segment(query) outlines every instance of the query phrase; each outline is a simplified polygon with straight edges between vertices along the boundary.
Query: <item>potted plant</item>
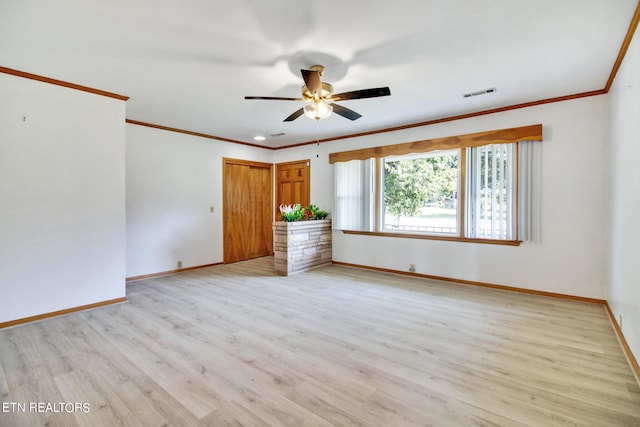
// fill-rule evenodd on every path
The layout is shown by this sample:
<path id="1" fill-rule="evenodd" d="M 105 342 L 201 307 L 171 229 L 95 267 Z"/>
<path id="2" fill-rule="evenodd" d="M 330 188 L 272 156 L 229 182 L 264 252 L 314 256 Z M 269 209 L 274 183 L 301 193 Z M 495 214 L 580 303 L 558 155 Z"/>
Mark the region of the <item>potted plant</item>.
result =
<path id="1" fill-rule="evenodd" d="M 318 206 L 311 204 L 308 206 L 303 208 L 300 204 L 294 204 L 286 205 L 282 204 L 279 208 L 283 222 L 290 222 L 308 220 L 319 220 L 326 219 L 329 214 L 327 211 L 321 210 Z"/>

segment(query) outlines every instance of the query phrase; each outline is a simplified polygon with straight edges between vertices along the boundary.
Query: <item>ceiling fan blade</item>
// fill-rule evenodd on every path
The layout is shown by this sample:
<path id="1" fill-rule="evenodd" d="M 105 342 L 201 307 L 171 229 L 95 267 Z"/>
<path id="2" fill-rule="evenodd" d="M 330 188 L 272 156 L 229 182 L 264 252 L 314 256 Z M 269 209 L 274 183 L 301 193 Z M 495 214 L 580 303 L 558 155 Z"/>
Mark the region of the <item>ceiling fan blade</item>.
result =
<path id="1" fill-rule="evenodd" d="M 373 88 L 353 91 L 332 95 L 330 99 L 333 100 L 343 100 L 360 99 L 387 96 L 391 95 L 389 87 L 381 87 L 379 88 Z"/>
<path id="2" fill-rule="evenodd" d="M 356 120 L 362 116 L 358 113 L 352 110 L 335 103 L 331 103 L 332 109 L 333 107 L 333 112 L 346 118 L 352 120 Z"/>
<path id="3" fill-rule="evenodd" d="M 313 94 L 316 99 L 322 94 L 322 83 L 320 77 L 320 73 L 317 71 L 307 70 L 301 69 L 301 73 L 308 90 Z"/>
<path id="4" fill-rule="evenodd" d="M 244 99 L 255 100 L 273 100 L 294 101 L 306 101 L 302 98 L 298 98 L 280 97 L 257 96 L 245 96 Z"/>
<path id="5" fill-rule="evenodd" d="M 284 118 L 284 122 L 292 121 L 303 115 L 304 111 L 302 108 L 298 110 L 297 110 L 285 119 Z"/>

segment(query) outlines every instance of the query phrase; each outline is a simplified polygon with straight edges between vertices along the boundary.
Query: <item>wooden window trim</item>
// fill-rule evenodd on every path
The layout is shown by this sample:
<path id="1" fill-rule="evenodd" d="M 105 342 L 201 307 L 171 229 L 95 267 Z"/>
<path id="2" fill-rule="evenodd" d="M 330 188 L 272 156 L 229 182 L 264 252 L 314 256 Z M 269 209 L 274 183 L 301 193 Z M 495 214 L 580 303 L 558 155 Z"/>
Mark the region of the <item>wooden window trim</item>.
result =
<path id="1" fill-rule="evenodd" d="M 453 136 L 382 146 L 333 153 L 329 154 L 329 163 L 344 162 L 354 160 L 364 160 L 372 158 L 381 158 L 391 156 L 430 152 L 430 151 L 458 149 L 493 144 L 513 143 L 525 140 L 542 141 L 542 123 L 528 126 L 496 130 Z"/>
<path id="2" fill-rule="evenodd" d="M 491 244 L 509 246 L 519 246 L 522 242 L 519 240 L 509 240 L 487 239 L 478 239 L 455 236 L 428 234 L 402 233 L 394 232 L 386 232 L 378 231 L 374 232 L 368 231 L 340 230 L 344 234 L 373 236 L 384 237 L 404 238 L 428 240 L 433 240 L 470 243 L 483 244 Z"/>

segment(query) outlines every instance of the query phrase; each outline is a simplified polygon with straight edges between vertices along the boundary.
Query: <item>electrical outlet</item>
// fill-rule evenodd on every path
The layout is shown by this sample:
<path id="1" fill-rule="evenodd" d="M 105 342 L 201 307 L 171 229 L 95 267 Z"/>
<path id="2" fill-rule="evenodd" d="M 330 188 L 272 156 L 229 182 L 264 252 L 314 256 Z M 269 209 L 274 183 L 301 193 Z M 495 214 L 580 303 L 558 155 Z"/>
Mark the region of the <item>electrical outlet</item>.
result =
<path id="1" fill-rule="evenodd" d="M 182 261 L 177 261 L 177 267 L 178 269 L 182 269 Z"/>
<path id="2" fill-rule="evenodd" d="M 414 272 L 416 271 L 415 266 L 415 264 L 410 264 L 409 269 L 410 272 Z"/>

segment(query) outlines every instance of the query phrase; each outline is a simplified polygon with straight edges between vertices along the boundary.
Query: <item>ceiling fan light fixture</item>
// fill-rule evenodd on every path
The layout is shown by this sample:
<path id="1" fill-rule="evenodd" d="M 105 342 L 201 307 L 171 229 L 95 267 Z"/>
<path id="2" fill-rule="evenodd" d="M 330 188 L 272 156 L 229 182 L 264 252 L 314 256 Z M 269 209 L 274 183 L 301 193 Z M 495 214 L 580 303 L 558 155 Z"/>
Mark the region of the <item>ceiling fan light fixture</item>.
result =
<path id="1" fill-rule="evenodd" d="M 303 107 L 304 113 L 308 118 L 316 120 L 320 120 L 328 118 L 332 114 L 333 108 L 331 105 L 324 102 L 318 102 L 316 103 L 311 103 Z"/>

